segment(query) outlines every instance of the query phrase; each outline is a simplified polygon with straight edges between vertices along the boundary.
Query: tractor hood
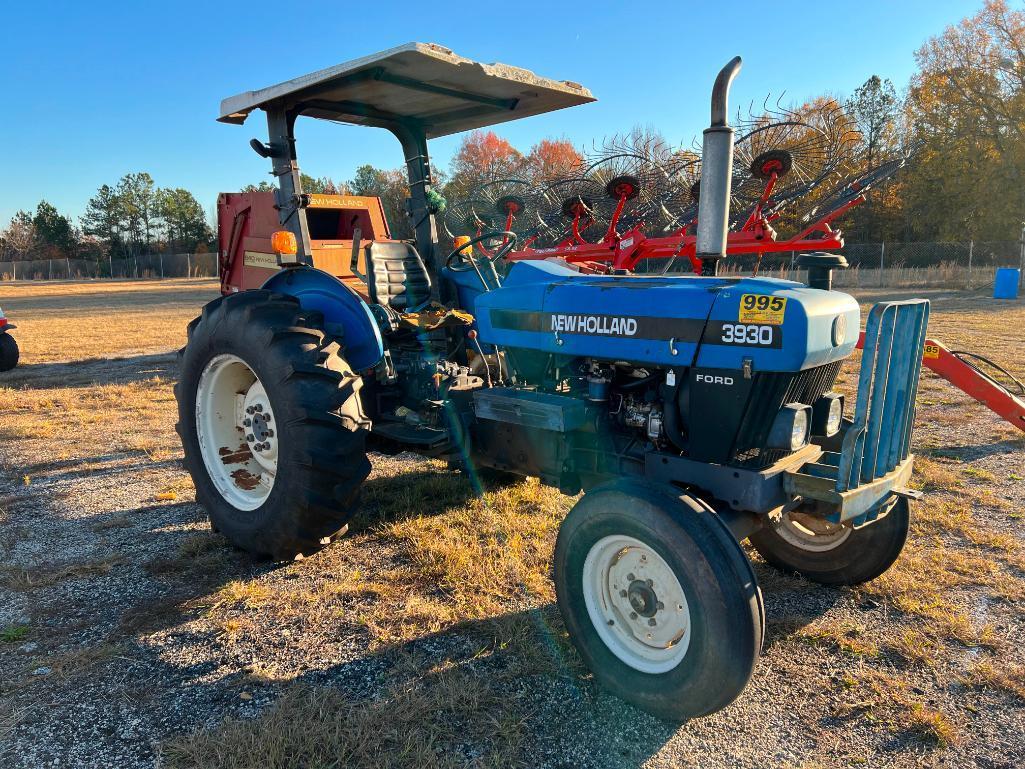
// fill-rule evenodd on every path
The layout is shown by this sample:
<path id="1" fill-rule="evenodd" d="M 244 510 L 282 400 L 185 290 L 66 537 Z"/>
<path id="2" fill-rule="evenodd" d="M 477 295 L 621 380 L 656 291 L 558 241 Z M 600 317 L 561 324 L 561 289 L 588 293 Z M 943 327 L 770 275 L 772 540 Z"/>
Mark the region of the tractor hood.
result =
<path id="1" fill-rule="evenodd" d="M 475 307 L 481 339 L 490 344 L 582 357 L 664 366 L 741 369 L 748 358 L 756 371 L 796 371 L 848 357 L 857 342 L 860 314 L 856 301 L 846 294 L 809 288 L 799 283 L 768 278 L 608 276 L 583 275 L 558 262 L 524 261 L 514 264 L 502 288 L 478 296 Z"/>

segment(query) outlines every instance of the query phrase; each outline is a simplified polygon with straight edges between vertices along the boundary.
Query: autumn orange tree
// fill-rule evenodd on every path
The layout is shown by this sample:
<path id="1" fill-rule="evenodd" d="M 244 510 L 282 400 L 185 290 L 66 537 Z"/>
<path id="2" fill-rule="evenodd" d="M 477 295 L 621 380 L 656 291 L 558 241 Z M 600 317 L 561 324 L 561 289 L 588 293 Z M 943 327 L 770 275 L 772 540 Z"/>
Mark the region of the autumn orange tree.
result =
<path id="1" fill-rule="evenodd" d="M 514 175 L 523 162 L 523 156 L 505 139 L 490 131 L 477 130 L 466 134 L 450 164 L 450 178 L 444 189 L 444 194 L 451 200 L 468 197 L 474 188 L 485 182 Z"/>
<path id="2" fill-rule="evenodd" d="M 580 166 L 582 158 L 578 150 L 565 138 L 559 139 L 543 139 L 532 147 L 525 160 L 524 169 L 528 180 L 540 186 L 559 178 L 564 178 L 573 174 Z"/>

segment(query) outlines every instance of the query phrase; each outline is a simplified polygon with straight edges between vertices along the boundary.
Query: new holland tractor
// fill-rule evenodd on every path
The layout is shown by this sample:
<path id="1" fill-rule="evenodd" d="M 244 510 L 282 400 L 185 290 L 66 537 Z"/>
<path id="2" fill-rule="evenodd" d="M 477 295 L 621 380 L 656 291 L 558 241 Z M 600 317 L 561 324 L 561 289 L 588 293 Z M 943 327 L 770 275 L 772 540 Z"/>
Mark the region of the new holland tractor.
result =
<path id="1" fill-rule="evenodd" d="M 346 527 L 371 468 L 367 445 L 439 458 L 471 473 L 483 469 L 536 478 L 580 498 L 561 526 L 554 555 L 554 582 L 567 632 L 599 683 L 653 715 L 678 721 L 715 712 L 737 698 L 751 676 L 764 638 L 764 611 L 755 573 L 740 543 L 747 538 L 769 563 L 826 585 L 850 585 L 872 579 L 889 568 L 902 550 L 909 528 L 910 441 L 928 302 L 880 303 L 869 313 L 856 402 L 849 405 L 832 387 L 859 338 L 860 312 L 854 298 L 829 288 L 834 255 L 807 256 L 809 284 L 758 277 L 719 277 L 716 268 L 725 253 L 734 137 L 726 119 L 728 89 L 741 64 L 732 60 L 714 82 L 711 126 L 705 131 L 696 250 L 704 275 L 586 274 L 564 260 L 525 260 L 501 265 L 518 238 L 511 232 L 487 232 L 487 257 L 471 242 L 444 254 L 436 233 L 427 139 L 594 101 L 588 89 L 504 65 L 475 63 L 434 44 L 410 44 L 223 101 L 219 120 L 240 125 L 257 109 L 265 111 L 270 141 L 251 141 L 256 152 L 271 161 L 276 191 L 222 196 L 220 209 L 222 297 L 209 303 L 189 326 L 176 393 L 186 465 L 214 528 L 244 550 L 281 559 L 314 552 Z M 387 129 L 401 142 L 408 174 L 412 241 L 392 239 L 377 199 L 303 193 L 293 127 L 300 116 Z"/>

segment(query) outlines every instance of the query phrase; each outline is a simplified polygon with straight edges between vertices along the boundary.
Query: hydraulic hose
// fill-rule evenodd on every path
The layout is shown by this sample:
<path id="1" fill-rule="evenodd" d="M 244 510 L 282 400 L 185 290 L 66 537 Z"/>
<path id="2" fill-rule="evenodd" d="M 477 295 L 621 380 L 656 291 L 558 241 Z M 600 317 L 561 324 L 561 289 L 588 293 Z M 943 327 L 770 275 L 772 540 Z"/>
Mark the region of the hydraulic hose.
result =
<path id="1" fill-rule="evenodd" d="M 621 391 L 631 391 L 651 383 L 657 379 L 661 374 L 657 371 L 651 374 L 617 386 L 617 389 Z"/>
<path id="2" fill-rule="evenodd" d="M 680 402 L 682 394 L 682 389 L 679 384 L 663 384 L 660 389 L 663 399 L 663 428 L 667 437 L 674 446 L 681 451 L 685 451 L 687 447 L 687 441 L 681 428 L 681 407 Z M 679 373 L 676 378 L 679 379 Z"/>

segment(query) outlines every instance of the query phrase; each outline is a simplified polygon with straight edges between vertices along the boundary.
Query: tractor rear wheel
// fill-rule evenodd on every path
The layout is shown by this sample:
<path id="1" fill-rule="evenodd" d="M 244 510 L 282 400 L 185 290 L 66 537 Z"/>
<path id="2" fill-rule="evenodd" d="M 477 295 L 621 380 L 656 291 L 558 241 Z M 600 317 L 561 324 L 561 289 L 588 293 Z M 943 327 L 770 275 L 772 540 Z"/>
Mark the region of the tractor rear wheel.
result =
<path id="1" fill-rule="evenodd" d="M 874 579 L 889 569 L 901 553 L 908 535 L 910 522 L 910 507 L 907 498 L 899 497 L 885 516 L 858 530 L 844 524 L 831 524 L 820 518 L 798 512 L 784 513 L 778 522 L 764 527 L 750 536 L 749 541 L 768 563 L 784 571 L 799 574 L 819 584 L 835 586 L 857 585 Z"/>
<path id="2" fill-rule="evenodd" d="M 323 332 L 320 314 L 304 312 L 295 298 L 260 290 L 229 295 L 209 303 L 190 325 L 188 343 L 181 353 L 181 374 L 175 390 L 179 411 L 177 430 L 183 443 L 186 466 L 194 481 L 197 498 L 209 514 L 213 526 L 237 546 L 255 554 L 284 559 L 314 552 L 344 527 L 353 514 L 358 490 L 371 469 L 365 451 L 366 421 L 358 394 L 362 380 L 346 364 L 338 344 Z"/>
<path id="3" fill-rule="evenodd" d="M 11 370 L 17 365 L 20 355 L 19 348 L 15 339 L 5 332 L 0 334 L 0 372 Z"/>
<path id="4" fill-rule="evenodd" d="M 676 722 L 718 711 L 738 697 L 751 677 L 761 647 L 763 624 L 759 590 L 751 564 L 727 527 L 709 507 L 674 488 L 631 479 L 621 479 L 590 490 L 572 509 L 560 529 L 555 551 L 555 581 L 558 603 L 571 639 L 598 681 L 615 695 L 658 717 Z"/>

